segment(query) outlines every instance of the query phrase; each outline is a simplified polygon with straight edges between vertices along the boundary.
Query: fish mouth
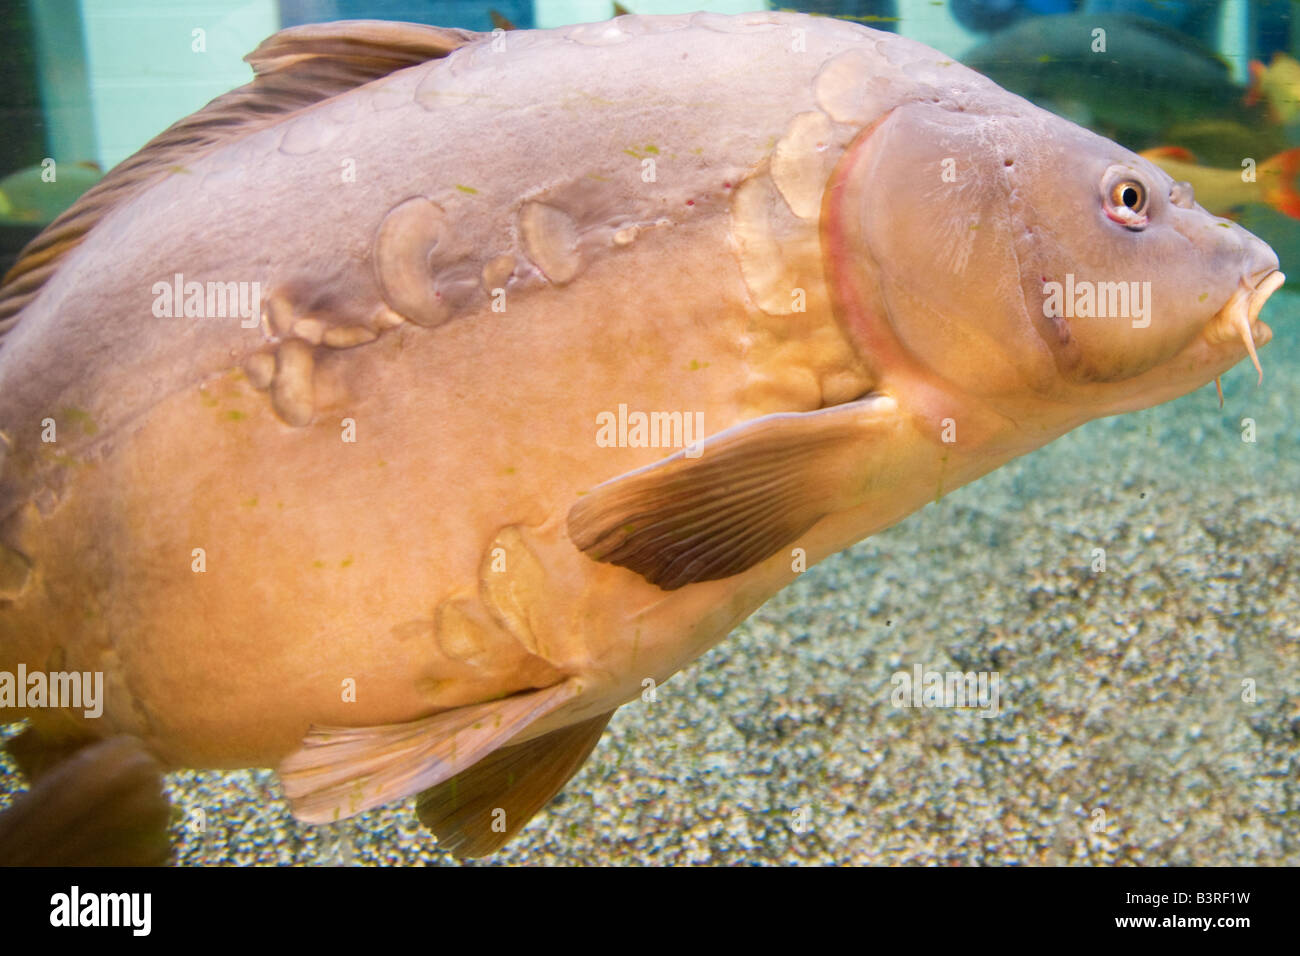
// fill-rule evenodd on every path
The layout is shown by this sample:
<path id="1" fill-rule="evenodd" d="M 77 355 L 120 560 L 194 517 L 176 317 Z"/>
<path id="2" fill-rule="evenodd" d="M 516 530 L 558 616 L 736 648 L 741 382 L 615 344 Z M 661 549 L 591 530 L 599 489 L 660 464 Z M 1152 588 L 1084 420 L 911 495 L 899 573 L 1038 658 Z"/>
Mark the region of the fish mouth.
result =
<path id="1" fill-rule="evenodd" d="M 1231 297 L 1206 328 L 1205 336 L 1210 345 L 1217 346 L 1238 341 L 1243 344 L 1258 374 L 1258 380 L 1262 384 L 1263 374 L 1255 346 L 1266 344 L 1272 337 L 1272 330 L 1258 318 L 1263 306 L 1268 299 L 1285 281 L 1285 274 L 1275 269 L 1266 272 L 1253 286 L 1244 277 Z"/>

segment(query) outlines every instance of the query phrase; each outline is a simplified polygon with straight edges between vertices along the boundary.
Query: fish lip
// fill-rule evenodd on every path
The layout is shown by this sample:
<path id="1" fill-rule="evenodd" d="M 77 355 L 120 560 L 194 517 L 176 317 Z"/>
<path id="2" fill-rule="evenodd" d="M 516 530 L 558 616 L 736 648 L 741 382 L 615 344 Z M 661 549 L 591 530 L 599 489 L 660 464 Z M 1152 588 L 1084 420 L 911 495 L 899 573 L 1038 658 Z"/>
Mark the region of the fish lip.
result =
<path id="1" fill-rule="evenodd" d="M 1278 266 L 1265 266 L 1253 273 L 1248 279 L 1244 280 L 1252 289 L 1258 290 L 1265 279 L 1267 279 L 1275 273 L 1281 274 Z M 1281 281 L 1285 280 L 1284 274 Z"/>
<path id="2" fill-rule="evenodd" d="M 1264 329 L 1269 328 L 1259 321 L 1259 316 L 1268 299 L 1285 283 L 1285 275 L 1277 267 L 1263 269 L 1254 283 L 1243 280 L 1242 285 L 1247 289 L 1247 318 L 1251 326 Z"/>
<path id="3" fill-rule="evenodd" d="M 1263 306 L 1275 291 L 1283 285 L 1286 276 L 1274 267 L 1267 267 L 1254 274 L 1257 278 L 1253 283 L 1244 276 L 1229 299 L 1205 327 L 1204 336 L 1211 346 L 1235 350 L 1243 346 L 1258 374 L 1258 381 L 1262 384 L 1263 374 L 1256 350 L 1256 344 L 1266 344 L 1272 337 L 1272 330 L 1258 318 Z"/>

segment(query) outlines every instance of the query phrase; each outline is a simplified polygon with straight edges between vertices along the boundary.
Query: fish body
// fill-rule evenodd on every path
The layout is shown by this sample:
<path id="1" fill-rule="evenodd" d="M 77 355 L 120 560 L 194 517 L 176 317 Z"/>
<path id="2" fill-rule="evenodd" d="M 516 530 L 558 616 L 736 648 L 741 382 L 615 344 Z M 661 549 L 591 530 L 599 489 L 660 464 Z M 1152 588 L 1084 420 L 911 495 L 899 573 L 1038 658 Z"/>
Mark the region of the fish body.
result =
<path id="1" fill-rule="evenodd" d="M 1284 128 L 1269 124 L 1249 126 L 1239 120 L 1227 119 L 1208 119 L 1170 126 L 1161 133 L 1162 141 L 1156 150 L 1166 145 L 1182 148 L 1194 155 L 1199 162 L 1212 166 L 1223 167 L 1239 166 L 1243 159 L 1274 156 L 1285 151 L 1290 145 Z"/>
<path id="2" fill-rule="evenodd" d="M 103 176 L 101 170 L 92 163 L 68 163 L 58 166 L 49 163 L 21 169 L 0 179 L 0 224 L 47 224 L 51 222 Z"/>
<path id="3" fill-rule="evenodd" d="M 1267 103 L 1270 115 L 1275 122 L 1284 126 L 1293 127 L 1300 119 L 1300 61 L 1280 51 L 1275 53 L 1268 67 L 1258 61 L 1251 61 L 1249 68 L 1251 81 L 1245 100 L 1246 105 L 1251 106 L 1262 100 Z"/>
<path id="4" fill-rule="evenodd" d="M 1243 107 L 1243 88 L 1234 83 L 1227 66 L 1217 55 L 1170 27 L 1131 14 L 1058 14 L 1024 20 L 990 38 L 963 57 L 963 63 L 995 80 L 1003 87 L 1091 127 L 1102 130 L 1134 148 L 1154 147 L 1166 141 L 1160 134 L 1171 126 L 1216 119 L 1240 120 L 1256 112 Z"/>
<path id="5" fill-rule="evenodd" d="M 1037 108 L 920 43 L 832 19 L 765 13 L 653 17 L 492 36 L 398 24 L 340 23 L 284 30 L 250 55 L 259 79 L 173 128 L 109 176 L 35 242 L 0 290 L 0 421 L 6 452 L 0 479 L 0 667 L 105 672 L 103 716 L 29 707 L 33 735 L 51 750 L 122 734 L 169 767 L 277 766 L 296 815 L 325 822 L 419 792 L 421 817 L 458 853 L 487 853 L 523 825 L 583 762 L 613 710 L 692 661 L 805 568 L 1091 418 L 1147 406 L 1205 384 L 1269 338 L 1258 311 L 1280 279 L 1271 250 L 1235 225 L 1212 218 L 1150 162 Z M 1133 314 L 1100 321 L 1061 287 L 1126 295 L 1134 281 Z M 214 285 L 228 307 L 213 316 Z"/>
<path id="6" fill-rule="evenodd" d="M 1144 151 L 1141 155 L 1149 159 L 1175 179 L 1188 182 L 1194 189 L 1198 202 L 1215 215 L 1227 215 L 1248 205 L 1264 205 L 1293 218 L 1300 218 L 1300 194 L 1296 189 L 1296 177 L 1300 170 L 1300 149 L 1287 150 L 1255 167 L 1252 160 L 1243 161 L 1243 169 L 1219 169 L 1199 164 L 1192 152 L 1176 147 L 1166 147 Z"/>

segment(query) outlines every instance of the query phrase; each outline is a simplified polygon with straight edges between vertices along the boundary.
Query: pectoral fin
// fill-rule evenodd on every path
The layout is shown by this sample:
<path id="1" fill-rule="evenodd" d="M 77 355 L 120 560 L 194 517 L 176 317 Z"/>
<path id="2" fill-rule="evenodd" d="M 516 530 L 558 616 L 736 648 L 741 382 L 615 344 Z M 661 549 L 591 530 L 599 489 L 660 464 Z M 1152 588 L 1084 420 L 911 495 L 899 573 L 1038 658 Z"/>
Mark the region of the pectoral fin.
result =
<path id="1" fill-rule="evenodd" d="M 439 844 L 462 858 L 484 857 L 500 848 L 558 793 L 590 755 L 614 711 L 517 745 L 500 748 L 467 770 L 421 794 L 416 807 L 420 821 L 437 835 Z"/>
<path id="2" fill-rule="evenodd" d="M 704 442 L 698 457 L 689 457 L 686 451 L 601 484 L 573 506 L 568 515 L 568 533 L 576 546 L 596 560 L 627 567 L 666 591 L 743 572 L 791 543 L 824 516 L 855 503 L 875 479 L 883 441 L 899 424 L 896 402 L 888 396 L 874 394 L 856 401 L 810 412 L 773 414 L 727 429 Z"/>
<path id="3" fill-rule="evenodd" d="M 171 809 L 164 793 L 161 767 L 136 738 L 116 737 L 87 745 L 51 767 L 42 763 L 29 791 L 19 796 L 0 817 L 0 866 L 136 866 L 165 864 L 170 854 L 169 831 Z"/>
<path id="4" fill-rule="evenodd" d="M 457 708 L 406 723 L 363 728 L 313 727 L 299 750 L 285 758 L 278 771 L 294 816 L 306 822 L 326 824 L 436 786 L 464 771 L 510 741 L 532 723 L 557 709 L 581 691 L 580 683 L 572 679 L 550 687 L 489 702 Z"/>
<path id="5" fill-rule="evenodd" d="M 5 749 L 25 776 L 33 783 L 82 749 L 100 741 L 89 737 L 77 737 L 49 739 L 30 726 L 6 742 Z"/>

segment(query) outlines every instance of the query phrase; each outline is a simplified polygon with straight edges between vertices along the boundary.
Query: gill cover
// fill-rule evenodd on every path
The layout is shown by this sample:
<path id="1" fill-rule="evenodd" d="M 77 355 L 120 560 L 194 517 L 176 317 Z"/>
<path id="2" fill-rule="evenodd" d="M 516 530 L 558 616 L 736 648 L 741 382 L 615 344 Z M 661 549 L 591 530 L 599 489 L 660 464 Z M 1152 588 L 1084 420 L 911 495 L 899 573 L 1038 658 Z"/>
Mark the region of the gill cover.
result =
<path id="1" fill-rule="evenodd" d="M 1049 350 L 1025 306 L 1015 240 L 1022 226 L 1010 212 L 1017 138 L 1002 116 L 989 117 L 953 111 L 928 103 L 909 103 L 891 111 L 857 137 L 834 172 L 824 211 L 824 245 L 842 322 L 863 350 L 888 366 L 903 364 L 929 377 L 947 380 L 971 395 L 1005 394 L 1046 379 L 1053 367 Z"/>

